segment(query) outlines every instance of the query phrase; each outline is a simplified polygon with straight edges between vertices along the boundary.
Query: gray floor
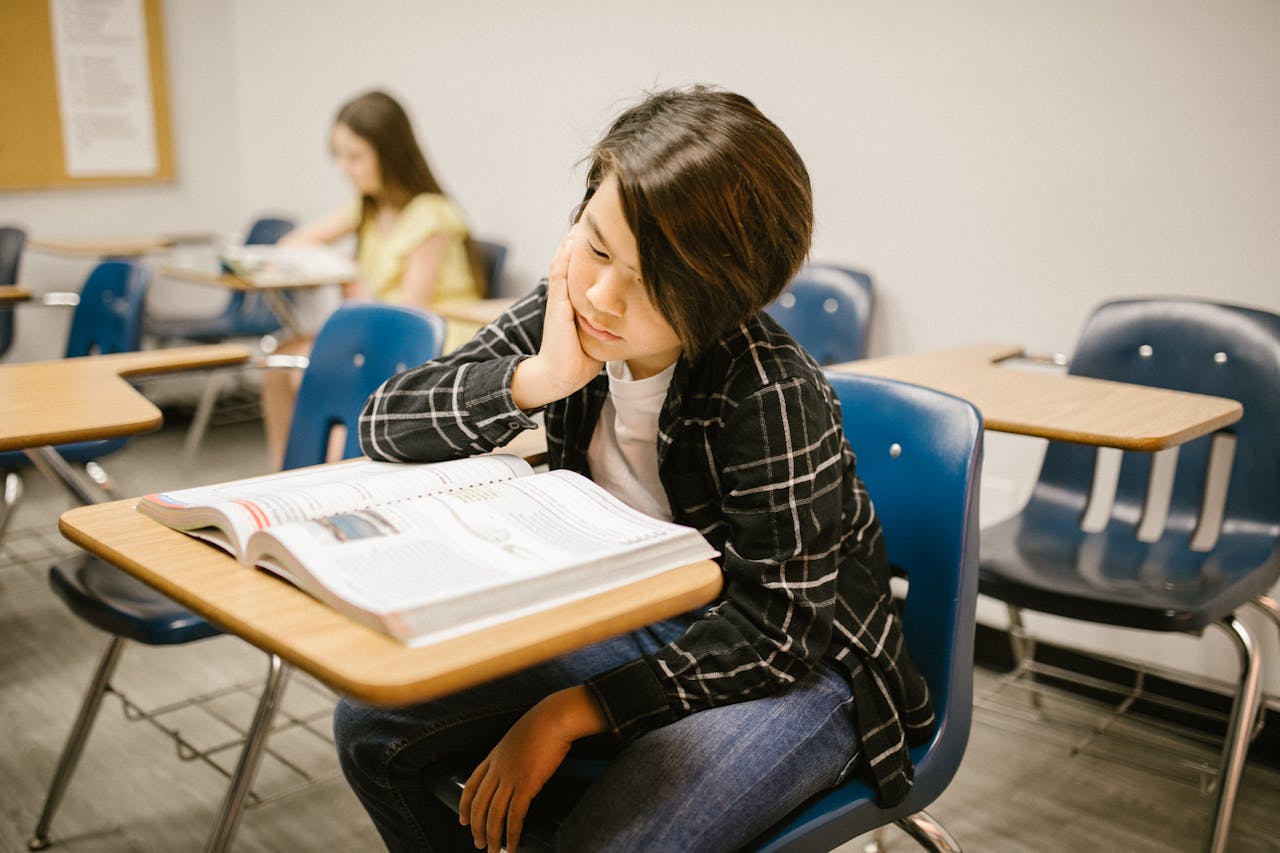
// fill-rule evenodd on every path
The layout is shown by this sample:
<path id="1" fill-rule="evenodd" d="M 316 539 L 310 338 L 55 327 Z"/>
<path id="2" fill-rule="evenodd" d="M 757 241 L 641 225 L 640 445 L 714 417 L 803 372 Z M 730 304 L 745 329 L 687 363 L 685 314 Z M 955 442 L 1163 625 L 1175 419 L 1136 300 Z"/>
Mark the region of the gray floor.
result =
<path id="1" fill-rule="evenodd" d="M 1201 791 L 1201 764 L 1215 760 L 1211 749 L 1124 719 L 1077 751 L 1072 745 L 1104 718 L 1101 707 L 1046 693 L 1041 712 L 1033 712 L 1027 691 L 981 669 L 977 674 L 980 697 L 968 751 L 959 776 L 932 811 L 969 851 L 1198 851 L 1211 798 Z M 235 732 L 247 725 L 267 658 L 234 638 L 221 637 L 179 648 L 128 647 L 115 682 L 135 707 L 160 712 L 156 724 L 129 720 L 120 697 L 109 696 L 54 826 L 55 849 L 69 852 L 201 850 L 226 782 L 218 770 L 235 761 Z M 0 851 L 24 850 L 44 798 L 45 788 L 87 680 L 105 641 L 104 636 L 74 619 L 49 590 L 44 576 L 50 560 L 73 550 L 56 532 L 56 516 L 70 505 L 61 491 L 28 472 L 26 494 L 0 550 L 0 715 L 6 734 L 0 755 Z M 357 851 L 381 849 L 371 826 L 338 774 L 327 729 L 332 694 L 306 677 L 296 675 L 286 692 L 283 715 L 238 834 L 236 849 L 247 851 Z M 138 438 L 106 464 L 124 495 L 261 473 L 267 465 L 258 422 L 215 425 L 195 461 L 183 460 L 179 428 Z M 1235 817 L 1231 851 L 1280 850 L 1280 773 L 1250 766 Z M 886 850 L 914 850 L 914 844 L 892 828 L 884 836 Z M 842 853 L 862 851 L 866 838 L 840 847 Z M 180 733 L 181 747 L 159 727 Z"/>

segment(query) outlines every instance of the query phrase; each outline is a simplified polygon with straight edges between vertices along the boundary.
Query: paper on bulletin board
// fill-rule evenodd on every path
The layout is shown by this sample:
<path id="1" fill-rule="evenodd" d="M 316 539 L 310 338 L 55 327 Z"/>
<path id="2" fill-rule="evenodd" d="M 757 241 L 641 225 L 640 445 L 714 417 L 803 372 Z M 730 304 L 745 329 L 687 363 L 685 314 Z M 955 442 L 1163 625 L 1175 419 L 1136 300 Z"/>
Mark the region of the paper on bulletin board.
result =
<path id="1" fill-rule="evenodd" d="M 50 6 L 66 174 L 73 177 L 152 175 L 159 171 L 146 31 L 142 0 L 50 0 Z"/>

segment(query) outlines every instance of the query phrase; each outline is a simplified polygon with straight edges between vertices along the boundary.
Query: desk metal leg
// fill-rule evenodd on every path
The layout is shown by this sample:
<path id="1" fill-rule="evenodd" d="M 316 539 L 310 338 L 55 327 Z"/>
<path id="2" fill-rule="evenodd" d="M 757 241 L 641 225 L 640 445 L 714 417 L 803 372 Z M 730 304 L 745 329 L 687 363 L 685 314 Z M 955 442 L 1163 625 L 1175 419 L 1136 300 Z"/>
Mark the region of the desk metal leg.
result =
<path id="1" fill-rule="evenodd" d="M 66 460 L 51 446 L 42 446 L 25 449 L 24 452 L 38 470 L 48 478 L 65 486 L 82 505 L 90 505 L 102 502 L 101 498 L 92 494 L 75 474 L 74 470 Z"/>
<path id="2" fill-rule="evenodd" d="M 235 834 L 245 798 L 260 761 L 262 748 L 269 733 L 279 700 L 287 681 L 290 669 L 277 655 L 270 655 L 268 675 L 251 726 L 226 794 L 218 819 L 206 848 L 207 853 L 220 853 L 228 848 Z"/>
<path id="3" fill-rule="evenodd" d="M 295 337 L 303 337 L 304 333 L 299 323 L 293 304 L 287 297 L 286 293 L 278 288 L 262 287 L 255 291 L 261 293 L 271 309 L 280 320 L 284 327 Z"/>
<path id="4" fill-rule="evenodd" d="M 43 850 L 49 846 L 48 832 L 97 715 L 126 640 L 116 635 L 110 642 L 99 663 L 59 760 L 38 824 L 28 844 L 30 850 Z"/>
<path id="5" fill-rule="evenodd" d="M 2 479 L 2 505 L 0 505 L 0 542 L 2 542 L 14 510 L 23 492 L 23 483 L 21 477 L 15 472 L 0 472 L 0 479 Z"/>

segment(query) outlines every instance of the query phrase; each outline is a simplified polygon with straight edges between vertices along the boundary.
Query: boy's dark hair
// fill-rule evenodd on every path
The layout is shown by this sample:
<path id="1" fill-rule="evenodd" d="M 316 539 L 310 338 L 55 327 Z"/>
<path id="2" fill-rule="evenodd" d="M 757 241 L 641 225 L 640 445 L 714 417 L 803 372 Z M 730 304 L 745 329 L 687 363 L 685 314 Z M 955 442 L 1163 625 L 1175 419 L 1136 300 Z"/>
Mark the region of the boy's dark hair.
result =
<path id="1" fill-rule="evenodd" d="M 638 244 L 642 280 L 652 303 L 672 326 L 690 359 L 774 300 L 802 265 L 810 247 L 813 223 L 812 196 L 807 170 L 788 137 L 744 96 L 703 86 L 655 92 L 620 115 L 591 152 L 584 206 L 609 173 L 617 176 L 623 212 Z"/>

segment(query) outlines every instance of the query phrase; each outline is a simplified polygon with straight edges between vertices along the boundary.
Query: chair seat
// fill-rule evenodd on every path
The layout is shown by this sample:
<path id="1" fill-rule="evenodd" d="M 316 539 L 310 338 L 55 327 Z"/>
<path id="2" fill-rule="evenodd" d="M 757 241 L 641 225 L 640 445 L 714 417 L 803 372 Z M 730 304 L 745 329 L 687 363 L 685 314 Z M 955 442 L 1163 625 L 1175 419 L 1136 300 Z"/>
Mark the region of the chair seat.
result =
<path id="1" fill-rule="evenodd" d="M 82 463 L 97 460 L 120 450 L 127 444 L 128 438 L 117 438 L 73 443 L 54 446 L 56 450 L 67 462 Z M 0 470 L 11 470 L 29 467 L 32 463 L 23 451 L 5 451 L 0 453 Z"/>
<path id="2" fill-rule="evenodd" d="M 151 321 L 146 324 L 147 333 L 157 338 L 187 340 L 203 343 L 217 343 L 233 337 L 259 337 L 277 332 L 283 327 L 280 320 L 273 315 L 255 317 L 218 315 L 213 317 Z"/>
<path id="3" fill-rule="evenodd" d="M 1276 548 L 1277 529 L 1268 525 L 1226 527 L 1212 550 L 1201 552 L 1189 550 L 1190 525 L 1176 525 L 1171 518 L 1161 538 L 1149 544 L 1136 539 L 1133 526 L 1114 520 L 1099 533 L 1079 530 L 1080 508 L 1073 502 L 1060 504 L 1034 500 L 1020 516 L 983 530 L 979 591 L 1016 607 L 1087 621 L 1155 631 L 1198 631 L 1224 618 L 1240 606 L 1271 588 L 1280 576 L 1280 549 Z"/>
<path id="4" fill-rule="evenodd" d="M 81 618 L 102 630 L 148 645 L 164 645 L 190 642 L 219 634 L 220 630 L 207 621 L 124 572 L 95 557 L 80 553 L 57 562 L 50 568 L 49 581 L 55 593 Z"/>

